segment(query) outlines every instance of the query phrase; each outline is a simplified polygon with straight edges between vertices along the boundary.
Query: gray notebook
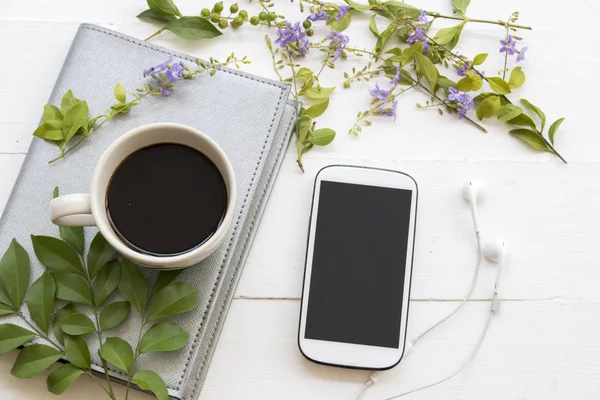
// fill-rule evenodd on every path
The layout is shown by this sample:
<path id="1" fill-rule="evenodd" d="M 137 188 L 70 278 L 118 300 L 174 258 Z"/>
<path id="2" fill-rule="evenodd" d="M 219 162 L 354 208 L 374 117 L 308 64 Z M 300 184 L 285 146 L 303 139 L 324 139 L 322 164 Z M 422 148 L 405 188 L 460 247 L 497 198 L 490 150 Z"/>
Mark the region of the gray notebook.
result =
<path id="1" fill-rule="evenodd" d="M 59 186 L 61 194 L 88 192 L 91 176 L 96 163 L 105 148 L 116 138 L 135 127 L 152 122 L 175 122 L 195 127 L 212 137 L 227 153 L 234 167 L 238 191 L 235 216 L 227 238 L 216 252 L 198 265 L 187 269 L 179 278 L 197 285 L 200 291 L 200 305 L 194 310 L 172 319 L 191 333 L 188 345 L 180 351 L 143 355 L 138 361 L 137 368 L 157 371 L 164 379 L 171 396 L 182 399 L 194 399 L 198 397 L 243 266 L 290 137 L 295 119 L 294 104 L 288 101 L 289 89 L 287 85 L 223 67 L 213 77 L 205 73 L 194 80 L 180 82 L 168 97 L 149 98 L 129 113 L 106 124 L 92 135 L 89 140 L 62 160 L 48 165 L 58 150 L 54 145 L 34 138 L 0 223 L 0 250 L 4 251 L 14 236 L 30 254 L 32 262 L 32 281 L 44 271 L 34 255 L 29 234 L 58 236 L 58 228 L 51 223 L 48 214 L 48 204 L 55 186 Z M 91 115 L 98 115 L 114 102 L 112 89 L 118 81 L 130 92 L 148 81 L 141 75 L 144 69 L 163 62 L 170 56 L 191 62 L 195 59 L 94 25 L 82 25 L 78 31 L 48 103 L 58 104 L 63 94 L 70 88 L 76 97 L 87 100 Z M 137 313 L 132 312 L 128 320 L 107 334 L 135 342 L 140 321 Z M 86 228 L 86 241 L 88 245 L 96 232 L 95 228 Z M 97 343 L 89 339 L 91 355 L 96 355 Z M 124 378 L 118 371 L 109 371 L 116 378 Z M 102 371 L 97 355 L 94 368 Z M 147 269 L 146 274 L 156 273 Z"/>

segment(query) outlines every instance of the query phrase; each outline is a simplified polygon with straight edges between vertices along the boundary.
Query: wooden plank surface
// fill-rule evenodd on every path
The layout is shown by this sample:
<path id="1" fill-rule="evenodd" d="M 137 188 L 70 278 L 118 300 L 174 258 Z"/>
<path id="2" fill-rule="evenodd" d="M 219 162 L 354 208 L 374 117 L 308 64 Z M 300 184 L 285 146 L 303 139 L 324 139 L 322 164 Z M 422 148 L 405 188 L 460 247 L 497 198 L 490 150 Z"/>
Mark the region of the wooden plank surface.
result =
<path id="1" fill-rule="evenodd" d="M 328 112 L 318 121 L 339 131 L 334 144 L 306 155 L 307 174 L 298 171 L 292 149 L 288 152 L 247 263 L 201 396 L 205 399 L 351 399 L 356 397 L 369 373 L 317 366 L 303 359 L 297 348 L 297 327 L 310 199 L 314 174 L 326 164 L 347 163 L 388 167 L 408 172 L 419 181 L 420 199 L 409 336 L 413 336 L 446 314 L 465 293 L 473 272 L 475 246 L 469 209 L 459 193 L 464 182 L 472 177 L 485 182 L 487 188 L 479 209 L 486 236 L 502 235 L 510 251 L 501 286 L 502 311 L 492 322 L 489 334 L 474 363 L 452 380 L 436 388 L 405 397 L 409 399 L 522 400 L 596 400 L 600 398 L 600 267 L 600 165 L 597 153 L 600 148 L 597 71 L 600 66 L 600 52 L 585 37 L 595 38 L 599 32 L 600 2 L 576 0 L 565 3 L 532 0 L 495 2 L 473 0 L 468 15 L 491 19 L 504 18 L 519 8 L 522 23 L 534 26 L 534 31 L 521 33 L 529 49 L 523 66 L 528 80 L 518 94 L 542 107 L 551 118 L 567 117 L 556 143 L 570 163 L 567 167 L 549 154 L 536 154 L 509 136 L 501 125 L 492 122 L 486 135 L 451 117 L 413 109 L 427 98 L 417 91 L 400 100 L 398 121 L 379 119 L 358 138 L 346 134 L 356 112 L 368 106 L 368 82 L 342 90 L 342 73 L 359 64 L 350 58 L 323 76 L 338 87 Z M 3 84 L 0 96 L 0 210 L 4 208 L 39 119 L 74 35 L 80 22 L 92 22 L 144 39 L 157 27 L 136 20 L 135 15 L 144 9 L 144 0 L 97 2 L 62 0 L 57 2 L 0 0 L 0 52 L 3 62 Z M 457 317 L 422 342 L 399 366 L 368 392 L 367 399 L 381 399 L 439 379 L 458 367 L 474 343 L 485 319 L 495 268 L 485 263 L 474 298 Z M 267 31 L 244 25 L 238 33 L 203 42 L 186 42 L 165 32 L 153 42 L 202 57 L 222 57 L 234 51 L 253 60 L 244 70 L 269 77 L 275 77 L 262 38 Z M 15 352 L 0 359 L 0 393 L 3 399 L 48 399 L 43 376 L 26 382 L 8 375 Z M 496 26 L 468 24 L 459 51 L 471 56 L 483 50 L 491 53 L 486 69 L 500 68 L 496 46 L 504 31 Z M 357 17 L 348 32 L 355 47 L 372 47 L 367 18 Z M 81 379 L 64 395 L 64 399 L 105 398 L 88 379 Z M 418 7 L 451 13 L 449 0 L 412 1 Z M 280 1 L 276 7 L 292 19 L 300 19 L 296 4 Z M 177 0 L 183 13 L 196 14 L 202 6 L 195 0 Z M 145 399 L 147 395 L 136 393 L 132 398 Z M 313 57 L 315 67 L 321 58 Z M 255 3 L 246 8 L 257 10 Z"/>

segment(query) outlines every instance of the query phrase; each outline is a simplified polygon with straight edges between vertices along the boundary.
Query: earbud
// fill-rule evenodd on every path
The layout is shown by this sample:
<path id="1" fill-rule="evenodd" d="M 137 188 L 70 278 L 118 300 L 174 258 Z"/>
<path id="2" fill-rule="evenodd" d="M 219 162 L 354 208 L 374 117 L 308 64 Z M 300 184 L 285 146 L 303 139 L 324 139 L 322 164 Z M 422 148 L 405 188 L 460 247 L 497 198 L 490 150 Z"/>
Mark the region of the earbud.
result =
<path id="1" fill-rule="evenodd" d="M 480 232 L 479 220 L 477 203 L 477 199 L 479 195 L 480 189 L 480 185 L 476 182 L 470 181 L 465 184 L 463 188 L 463 197 L 470 203 L 474 229 L 476 233 Z"/>
<path id="2" fill-rule="evenodd" d="M 499 310 L 498 293 L 502 267 L 503 266 L 506 253 L 506 247 L 503 240 L 497 237 L 496 239 L 488 241 L 483 245 L 483 256 L 489 261 L 498 265 L 495 280 L 491 305 L 491 311 L 495 313 Z"/>

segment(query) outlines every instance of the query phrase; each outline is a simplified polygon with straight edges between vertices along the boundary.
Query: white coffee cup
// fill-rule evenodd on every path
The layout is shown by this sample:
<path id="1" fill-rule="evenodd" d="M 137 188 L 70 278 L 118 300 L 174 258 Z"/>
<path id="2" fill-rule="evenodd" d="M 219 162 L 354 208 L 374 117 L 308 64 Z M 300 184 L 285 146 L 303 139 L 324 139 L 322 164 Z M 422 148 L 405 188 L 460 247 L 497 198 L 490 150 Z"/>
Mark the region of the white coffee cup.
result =
<path id="1" fill-rule="evenodd" d="M 208 136 L 196 129 L 184 125 L 172 123 L 156 123 L 142 126 L 132 130 L 115 140 L 103 153 L 94 170 L 89 194 L 69 194 L 55 198 L 50 203 L 50 216 L 53 223 L 63 226 L 96 226 L 110 245 L 124 257 L 140 265 L 164 269 L 184 268 L 198 263 L 215 251 L 224 238 L 233 219 L 236 196 L 236 184 L 232 166 L 223 150 Z M 173 143 L 185 145 L 201 152 L 215 164 L 224 179 L 227 192 L 227 204 L 225 214 L 220 225 L 212 236 L 199 246 L 185 253 L 171 256 L 155 256 L 139 252 L 126 245 L 114 231 L 109 221 L 106 206 L 106 195 L 112 175 L 121 163 L 130 155 L 140 149 L 160 143 Z"/>

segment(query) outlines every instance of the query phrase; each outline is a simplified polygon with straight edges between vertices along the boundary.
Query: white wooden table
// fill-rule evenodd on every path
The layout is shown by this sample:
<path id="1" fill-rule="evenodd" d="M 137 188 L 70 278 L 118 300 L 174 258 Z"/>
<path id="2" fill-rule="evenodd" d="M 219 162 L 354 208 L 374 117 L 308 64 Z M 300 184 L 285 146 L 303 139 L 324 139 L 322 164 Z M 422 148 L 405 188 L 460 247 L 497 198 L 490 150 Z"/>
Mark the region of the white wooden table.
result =
<path id="1" fill-rule="evenodd" d="M 600 149 L 598 93 L 600 3 L 592 0 L 550 1 L 535 0 L 505 1 L 472 0 L 468 15 L 491 19 L 505 18 L 518 7 L 524 24 L 534 26 L 533 32 L 522 32 L 529 50 L 523 66 L 528 80 L 518 94 L 543 108 L 550 118 L 567 117 L 557 138 L 558 147 L 571 164 L 567 166 L 549 154 L 534 153 L 507 134 L 504 127 L 491 121 L 487 135 L 452 117 L 415 109 L 415 102 L 427 100 L 423 93 L 411 93 L 400 101 L 398 121 L 380 118 L 358 138 L 346 134 L 357 111 L 368 106 L 368 84 L 359 84 L 348 90 L 341 89 L 342 73 L 358 63 L 346 61 L 324 75 L 339 87 L 321 124 L 335 128 L 339 135 L 331 146 L 311 152 L 305 158 L 306 174 L 297 170 L 293 148 L 288 152 L 242 277 L 201 396 L 207 399 L 353 399 L 370 373 L 319 366 L 304 360 L 296 345 L 306 234 L 313 177 L 322 166 L 341 162 L 389 167 L 410 173 L 420 183 L 420 198 L 409 329 L 410 338 L 450 311 L 467 290 L 473 271 L 476 252 L 469 208 L 460 195 L 461 185 L 471 177 L 486 181 L 487 189 L 479 208 L 485 235 L 502 235 L 509 250 L 500 292 L 502 312 L 493 320 L 488 336 L 474 362 L 450 382 L 406 398 L 413 399 L 533 400 L 600 399 Z M 77 27 L 82 22 L 97 23 L 143 39 L 156 29 L 134 17 L 145 8 L 144 0 L 94 1 L 66 0 L 0 0 L 0 50 L 2 82 L 0 92 L 0 210 L 5 206 L 36 127 Z M 485 320 L 495 269 L 485 263 L 475 295 L 460 314 L 425 340 L 387 378 L 371 388 L 366 398 L 379 399 L 438 380 L 456 369 L 469 353 Z M 153 42 L 202 57 L 223 57 L 233 51 L 252 60 L 246 71 L 275 78 L 263 39 L 264 32 L 246 25 L 236 35 L 231 32 L 213 41 L 187 42 L 165 32 Z M 484 70 L 501 69 L 498 42 L 504 31 L 497 26 L 468 24 L 458 49 L 471 57 L 482 50 L 491 53 Z M 2 399 L 48 398 L 44 375 L 25 382 L 8 374 L 17 352 L 0 358 L 0 395 Z M 103 399 L 104 393 L 88 379 L 82 378 L 62 397 L 66 399 Z M 367 18 L 356 18 L 348 32 L 354 45 L 372 47 Z M 449 0 L 416 0 L 412 4 L 430 10 L 451 12 Z M 209 1 L 176 0 L 184 14 L 196 14 Z M 281 1 L 277 8 L 291 19 L 299 18 L 297 6 Z M 137 392 L 135 399 L 150 398 Z M 257 10 L 256 3 L 244 8 Z"/>

